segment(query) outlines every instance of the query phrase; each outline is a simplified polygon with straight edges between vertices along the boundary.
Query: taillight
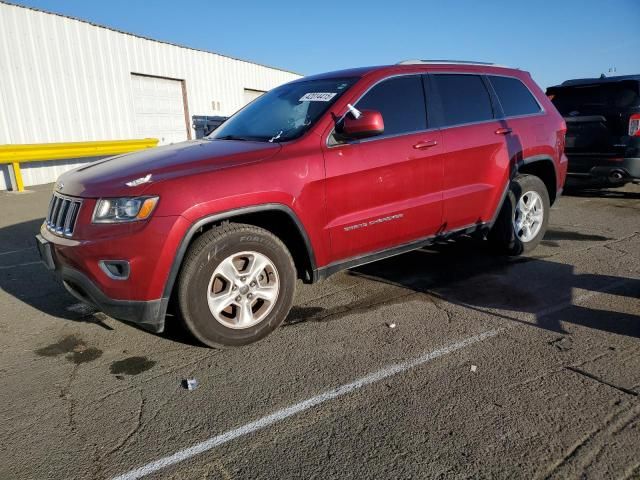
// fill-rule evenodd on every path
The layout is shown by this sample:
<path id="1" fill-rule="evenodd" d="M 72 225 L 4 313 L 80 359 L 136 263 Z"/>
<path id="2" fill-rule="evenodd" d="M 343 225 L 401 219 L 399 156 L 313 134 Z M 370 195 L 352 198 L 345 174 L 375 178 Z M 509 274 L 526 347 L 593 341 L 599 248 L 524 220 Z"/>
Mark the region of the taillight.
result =
<path id="1" fill-rule="evenodd" d="M 547 94 L 548 99 L 552 101 L 555 97 L 555 94 Z"/>
<path id="2" fill-rule="evenodd" d="M 629 136 L 640 136 L 640 114 L 633 114 L 630 116 L 629 125 Z"/>

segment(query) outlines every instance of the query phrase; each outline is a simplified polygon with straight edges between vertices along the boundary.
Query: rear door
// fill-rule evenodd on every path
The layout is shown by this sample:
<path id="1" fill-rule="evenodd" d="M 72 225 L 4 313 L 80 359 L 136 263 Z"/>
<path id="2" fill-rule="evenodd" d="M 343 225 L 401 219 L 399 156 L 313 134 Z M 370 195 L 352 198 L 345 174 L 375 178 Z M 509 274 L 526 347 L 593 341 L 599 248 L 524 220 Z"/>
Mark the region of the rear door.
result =
<path id="1" fill-rule="evenodd" d="M 442 145 L 439 131 L 428 129 L 423 81 L 421 74 L 396 76 L 385 79 L 371 87 L 354 106 L 361 110 L 377 110 L 382 114 L 385 127 L 384 134 L 358 141 L 336 143 L 330 138 L 324 152 L 326 169 L 326 209 L 334 261 L 388 249 L 435 233 L 441 225 Z"/>
<path id="2" fill-rule="evenodd" d="M 487 86 L 482 75 L 455 73 L 432 73 L 429 78 L 439 101 L 438 123 L 441 127 L 445 149 L 444 162 L 443 197 L 443 216 L 444 230 L 449 231 L 485 222 L 490 220 L 502 196 L 509 175 L 509 158 L 505 138 L 506 129 L 504 122 L 498 120 Z"/>
<path id="3" fill-rule="evenodd" d="M 639 85 L 637 81 L 620 81 L 582 85 L 570 85 L 550 88 L 547 92 L 548 96 L 565 119 L 567 126 L 566 143 L 565 150 L 568 155 L 590 155 L 615 156 L 624 154 L 628 132 L 629 116 L 640 107 Z M 585 164 L 585 168 L 590 168 L 591 164 Z M 578 165 L 573 161 L 572 168 Z"/>

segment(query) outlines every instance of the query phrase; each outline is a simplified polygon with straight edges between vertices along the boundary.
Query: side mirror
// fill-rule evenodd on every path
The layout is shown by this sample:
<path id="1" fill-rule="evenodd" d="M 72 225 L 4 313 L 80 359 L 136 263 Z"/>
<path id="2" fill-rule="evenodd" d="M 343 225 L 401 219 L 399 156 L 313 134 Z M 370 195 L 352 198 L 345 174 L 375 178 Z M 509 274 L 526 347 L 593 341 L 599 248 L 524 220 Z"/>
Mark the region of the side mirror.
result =
<path id="1" fill-rule="evenodd" d="M 382 115 L 380 112 L 372 110 L 362 110 L 358 118 L 356 118 L 349 113 L 344 119 L 340 134 L 344 137 L 352 139 L 358 139 L 370 137 L 382 134 L 384 131 L 384 123 Z"/>

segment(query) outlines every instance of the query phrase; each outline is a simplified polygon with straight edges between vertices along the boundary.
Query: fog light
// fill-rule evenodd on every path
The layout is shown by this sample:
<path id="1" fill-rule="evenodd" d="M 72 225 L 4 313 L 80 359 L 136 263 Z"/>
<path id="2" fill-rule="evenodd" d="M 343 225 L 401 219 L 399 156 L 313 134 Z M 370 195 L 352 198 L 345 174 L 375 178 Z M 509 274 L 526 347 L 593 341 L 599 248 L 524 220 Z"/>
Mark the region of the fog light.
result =
<path id="1" fill-rule="evenodd" d="M 130 266 L 128 261 L 124 260 L 99 260 L 99 266 L 108 277 L 114 280 L 124 280 L 128 279 L 130 272 Z"/>

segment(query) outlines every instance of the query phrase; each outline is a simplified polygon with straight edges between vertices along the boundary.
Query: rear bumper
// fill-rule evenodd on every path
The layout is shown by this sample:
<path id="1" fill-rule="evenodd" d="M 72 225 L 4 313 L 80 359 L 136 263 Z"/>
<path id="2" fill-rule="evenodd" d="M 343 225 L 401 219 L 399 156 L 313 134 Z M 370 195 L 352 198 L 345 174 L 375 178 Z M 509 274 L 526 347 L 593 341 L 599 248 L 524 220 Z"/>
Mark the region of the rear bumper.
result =
<path id="1" fill-rule="evenodd" d="M 568 167 L 568 176 L 575 180 L 595 181 L 615 185 L 620 185 L 631 182 L 640 180 L 640 157 L 613 157 L 590 155 L 568 155 L 569 162 Z"/>

